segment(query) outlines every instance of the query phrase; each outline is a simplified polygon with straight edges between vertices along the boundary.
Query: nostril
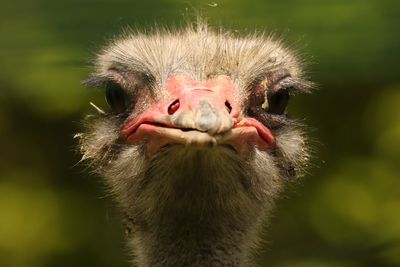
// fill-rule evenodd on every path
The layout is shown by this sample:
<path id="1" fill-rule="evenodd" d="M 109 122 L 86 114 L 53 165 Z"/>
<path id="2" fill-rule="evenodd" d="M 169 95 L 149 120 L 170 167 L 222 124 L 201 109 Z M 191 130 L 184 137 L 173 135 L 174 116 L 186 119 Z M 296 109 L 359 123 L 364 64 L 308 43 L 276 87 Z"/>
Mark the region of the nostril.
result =
<path id="1" fill-rule="evenodd" d="M 226 108 L 229 114 L 230 112 L 231 114 L 232 108 L 231 104 L 227 101 L 225 103 Z"/>
<path id="2" fill-rule="evenodd" d="M 175 100 L 173 103 L 172 102 L 168 108 L 168 114 L 171 115 L 172 115 L 179 109 L 180 105 L 179 99 Z"/>

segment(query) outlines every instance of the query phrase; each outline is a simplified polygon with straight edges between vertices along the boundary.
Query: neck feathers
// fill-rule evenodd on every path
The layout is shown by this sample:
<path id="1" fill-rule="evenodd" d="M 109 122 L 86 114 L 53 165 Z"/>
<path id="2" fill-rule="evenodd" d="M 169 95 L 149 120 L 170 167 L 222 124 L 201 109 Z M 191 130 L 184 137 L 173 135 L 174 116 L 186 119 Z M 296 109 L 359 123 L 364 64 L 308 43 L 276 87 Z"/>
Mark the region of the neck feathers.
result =
<path id="1" fill-rule="evenodd" d="M 130 194 L 136 198 L 127 200 L 125 209 L 129 228 L 132 229 L 131 240 L 136 256 L 137 266 L 242 266 L 246 265 L 250 248 L 255 245 L 258 230 L 264 216 L 266 208 L 264 195 L 268 190 L 262 186 L 253 187 L 256 184 L 260 185 L 259 174 L 253 171 L 249 163 L 240 158 L 228 148 L 189 150 L 180 146 L 173 146 L 164 150 L 145 167 L 141 175 L 134 178 L 139 185 L 133 186 L 140 189 Z"/>

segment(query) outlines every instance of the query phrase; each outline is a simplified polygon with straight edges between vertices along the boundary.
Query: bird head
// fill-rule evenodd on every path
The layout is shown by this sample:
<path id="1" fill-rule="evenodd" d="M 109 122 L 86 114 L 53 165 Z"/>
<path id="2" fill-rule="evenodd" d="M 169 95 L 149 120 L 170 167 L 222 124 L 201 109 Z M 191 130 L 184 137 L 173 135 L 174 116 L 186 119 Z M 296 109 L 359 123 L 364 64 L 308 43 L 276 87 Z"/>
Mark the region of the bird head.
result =
<path id="1" fill-rule="evenodd" d="M 219 231 L 225 232 L 223 225 L 230 225 L 237 229 L 246 228 L 245 232 L 253 232 L 287 179 L 301 175 L 309 157 L 305 135 L 300 124 L 288 117 L 286 112 L 289 98 L 297 93 L 309 91 L 312 84 L 304 78 L 300 62 L 295 55 L 280 42 L 259 33 L 241 37 L 226 31 L 211 31 L 205 23 L 175 31 L 161 30 L 148 34 L 137 32 L 128 34 L 114 41 L 99 53 L 95 62 L 95 72 L 84 82 L 90 86 L 104 86 L 109 110 L 103 114 L 88 117 L 86 131 L 79 135 L 83 158 L 89 160 L 96 171 L 103 176 L 132 228 L 140 229 L 140 233 L 158 231 L 155 223 L 162 224 L 165 229 L 175 229 L 160 235 L 165 237 L 176 230 L 174 225 L 192 225 L 194 221 L 204 222 L 201 226 L 213 224 L 218 230 L 208 237 L 212 241 Z M 201 235 L 208 235 L 206 229 Z"/>

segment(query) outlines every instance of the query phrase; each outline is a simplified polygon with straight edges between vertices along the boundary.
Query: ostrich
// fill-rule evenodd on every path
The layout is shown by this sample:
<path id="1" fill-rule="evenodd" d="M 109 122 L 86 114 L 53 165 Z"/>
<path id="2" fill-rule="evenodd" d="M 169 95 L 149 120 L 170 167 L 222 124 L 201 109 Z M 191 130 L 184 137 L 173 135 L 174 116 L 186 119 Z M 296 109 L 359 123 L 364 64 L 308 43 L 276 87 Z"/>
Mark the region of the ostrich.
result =
<path id="1" fill-rule="evenodd" d="M 300 124 L 286 116 L 286 108 L 290 96 L 300 92 L 309 92 L 312 85 L 304 76 L 297 57 L 279 42 L 262 34 L 252 34 L 242 37 L 225 30 L 213 30 L 203 22 L 176 30 L 156 30 L 150 33 L 134 32 L 114 41 L 97 55 L 94 73 L 84 82 L 89 86 L 104 86 L 109 110 L 85 119 L 85 132 L 78 135 L 83 159 L 88 160 L 96 173 L 103 177 L 121 213 L 136 266 L 161 266 L 165 267 L 194 266 L 245 266 L 253 264 L 249 253 L 258 245 L 260 229 L 285 183 L 302 174 L 309 158 L 305 137 Z"/>

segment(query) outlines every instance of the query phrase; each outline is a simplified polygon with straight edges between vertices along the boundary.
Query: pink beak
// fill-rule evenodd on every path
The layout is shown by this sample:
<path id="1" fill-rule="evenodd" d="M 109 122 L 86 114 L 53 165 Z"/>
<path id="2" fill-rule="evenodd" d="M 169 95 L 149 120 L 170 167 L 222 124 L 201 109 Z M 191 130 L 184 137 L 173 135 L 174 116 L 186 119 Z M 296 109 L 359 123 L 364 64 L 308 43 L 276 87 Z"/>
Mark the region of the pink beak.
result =
<path id="1" fill-rule="evenodd" d="M 242 117 L 239 104 L 235 95 L 234 84 L 227 76 L 219 76 L 214 80 L 203 82 L 193 81 L 183 74 L 170 77 L 166 84 L 166 89 L 172 97 L 171 101 L 156 104 L 147 111 L 127 122 L 122 130 L 122 135 L 126 137 L 128 143 L 135 144 L 144 140 L 149 141 L 149 150 L 155 152 L 163 146 L 170 143 L 179 143 L 195 145 L 210 145 L 225 144 L 233 146 L 239 152 L 246 150 L 255 143 L 263 149 L 271 148 L 275 143 L 275 139 L 270 130 L 255 119 Z"/>

